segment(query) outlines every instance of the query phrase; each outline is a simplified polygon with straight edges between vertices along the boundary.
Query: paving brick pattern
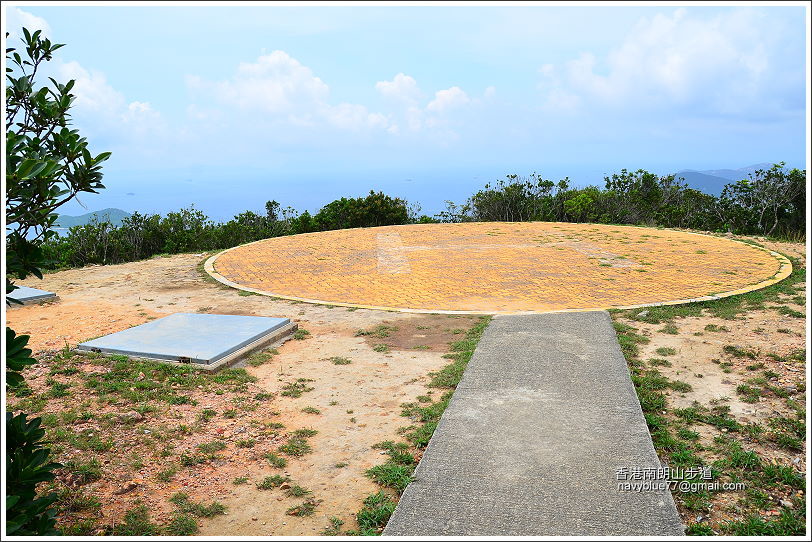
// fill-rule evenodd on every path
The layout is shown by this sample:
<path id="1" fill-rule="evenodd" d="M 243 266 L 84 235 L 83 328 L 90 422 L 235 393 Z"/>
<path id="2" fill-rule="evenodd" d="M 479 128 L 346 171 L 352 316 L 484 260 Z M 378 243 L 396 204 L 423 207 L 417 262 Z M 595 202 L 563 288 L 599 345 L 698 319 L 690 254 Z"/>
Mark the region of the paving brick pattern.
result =
<path id="1" fill-rule="evenodd" d="M 496 312 L 540 312 L 567 309 L 595 309 L 689 299 L 736 290 L 767 280 L 780 270 L 781 262 L 769 252 L 724 238 L 640 227 L 537 222 L 533 223 L 490 223 L 430 224 L 342 230 L 275 238 L 249 244 L 222 253 L 214 263 L 215 272 L 231 283 L 274 295 L 331 303 L 406 309 Z"/>

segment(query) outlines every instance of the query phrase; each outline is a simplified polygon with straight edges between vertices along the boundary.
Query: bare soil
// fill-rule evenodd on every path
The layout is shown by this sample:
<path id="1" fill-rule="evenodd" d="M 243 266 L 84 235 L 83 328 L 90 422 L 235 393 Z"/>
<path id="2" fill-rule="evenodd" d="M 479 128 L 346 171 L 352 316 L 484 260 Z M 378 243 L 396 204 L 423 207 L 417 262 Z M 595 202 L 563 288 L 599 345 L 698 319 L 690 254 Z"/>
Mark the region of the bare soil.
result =
<path id="1" fill-rule="evenodd" d="M 115 441 L 112 450 L 96 452 L 60 446 L 58 461 L 99 459 L 103 472 L 101 479 L 83 485 L 63 472 L 59 483 L 96 497 L 102 505 L 93 511 L 65 515 L 64 522 L 91 518 L 99 526 L 115 525 L 138 501 L 147 505 L 155 522 L 166 524 L 174 511 L 168 497 L 181 490 L 198 502 L 220 501 L 228 508 L 225 515 L 200 520 L 201 535 L 317 535 L 333 516 L 345 521 L 343 529 L 351 529 L 364 497 L 381 489 L 363 473 L 386 458 L 371 446 L 383 440 L 402 440 L 397 430 L 410 422 L 400 416 L 400 405 L 423 395 L 441 394 L 427 387 L 428 374 L 448 364 L 442 356 L 475 323 L 476 317 L 410 314 L 305 304 L 240 293 L 212 281 L 199 271 L 204 254 L 184 254 L 112 266 L 95 266 L 46 274 L 43 280 L 25 280 L 22 284 L 57 292 L 61 302 L 10 309 L 6 321 L 19 333 L 31 334 L 31 346 L 43 361 L 24 375 L 36 395 L 49 391 L 48 378 L 74 385 L 69 396 L 49 399 L 40 415 L 90 410 L 94 419 L 65 422 L 72 430 L 103 434 Z M 241 391 L 216 394 L 201 390 L 190 392 L 197 405 L 184 404 L 149 412 L 137 423 L 105 425 L 97 421 L 106 414 L 128 414 L 131 404 L 97 402 L 81 392 L 80 375 L 50 377 L 49 356 L 64 347 L 176 312 L 202 312 L 289 317 L 311 333 L 307 339 L 286 341 L 268 363 L 244 368 L 258 379 Z M 786 358 L 806 346 L 805 320 L 768 309 L 751 311 L 734 321 L 707 316 L 677 319 L 677 334 L 663 333 L 662 326 L 640 322 L 633 324 L 652 341 L 642 346 L 640 359 L 663 358 L 656 349 L 673 348 L 677 353 L 665 357 L 672 365 L 656 367 L 668 378 L 691 384 L 691 392 L 668 391 L 669 408 L 683 408 L 695 403 L 728 405 L 737 422 L 767 424 L 769 419 L 790 415 L 786 399 L 767 395 L 754 403 L 745 402 L 735 389 L 752 377 L 772 371 L 771 384 L 787 390 L 790 399 L 802 404 L 806 401 L 806 362 Z M 282 489 L 258 490 L 255 484 L 274 473 L 289 476 L 291 481 L 310 490 L 318 505 L 313 516 L 293 517 L 285 512 L 305 499 L 286 496 Z M 290 431 L 309 427 L 319 432 L 307 440 L 314 452 L 289 461 L 285 469 L 271 467 L 263 456 L 288 439 Z M 737 493 L 717 493 L 709 519 L 681 509 L 684 521 L 717 523 L 739 518 Z M 805 471 L 806 453 L 784 449 L 762 438 L 747 445 L 767 459 Z M 216 439 L 228 443 L 216 460 L 189 467 L 178 466 L 178 456 Z M 283 386 L 300 378 L 309 379 L 310 390 L 298 398 L 281 396 Z M 771 249 L 805 260 L 804 245 L 762 242 Z M 698 426 L 703 444 L 710 444 L 720 430 L 710 426 Z M 737 357 L 723 350 L 728 345 L 755 351 L 756 358 Z M 83 374 L 107 370 L 92 361 L 79 366 Z M 177 465 L 177 474 L 169 481 L 158 480 L 158 473 Z M 203 408 L 217 413 L 207 424 L 198 422 Z M 792 309 L 805 313 L 805 305 L 788 298 L 783 301 Z M 254 439 L 254 447 L 238 448 L 236 442 Z M 252 401 L 257 394 L 274 394 L 269 401 Z M 330 360 L 335 357 L 350 359 L 350 364 L 336 365 Z M 762 513 L 766 517 L 779 513 L 767 506 Z M 243 486 L 232 483 L 238 477 L 249 478 Z M 319 410 L 319 414 L 302 412 L 306 406 Z M 764 365 L 757 370 L 747 369 L 758 362 Z M 160 454 L 170 443 L 171 455 Z M 710 324 L 726 331 L 708 331 Z M 237 410 L 236 418 L 222 415 Z M 789 496 L 775 495 L 776 502 Z"/>
<path id="2" fill-rule="evenodd" d="M 102 503 L 93 519 L 99 525 L 115 525 L 138 501 L 147 505 L 155 522 L 166 524 L 173 510 L 168 497 L 181 490 L 198 502 L 219 501 L 227 507 L 226 515 L 200 520 L 201 535 L 318 535 L 332 515 L 344 521 L 343 529 L 354 529 L 354 516 L 366 496 L 381 489 L 363 473 L 386 459 L 371 446 L 385 440 L 402 440 L 396 430 L 411 423 L 400 415 L 402 403 L 414 402 L 419 395 L 440 394 L 427 388 L 428 374 L 445 366 L 450 344 L 477 321 L 476 317 L 409 314 L 294 303 L 255 295 L 246 296 L 203 277 L 199 269 L 203 254 L 185 254 L 111 266 L 95 266 L 46 274 L 43 280 L 24 280 L 25 284 L 59 293 L 61 302 L 9 309 L 7 321 L 19 333 L 30 334 L 33 349 L 42 362 L 24 374 L 35 394 L 46 393 L 50 367 L 47 358 L 60 348 L 176 312 L 200 312 L 289 317 L 310 333 L 305 340 L 287 340 L 269 362 L 256 367 L 242 364 L 257 380 L 240 393 L 215 394 L 202 391 L 190 393 L 198 405 L 179 405 L 147 414 L 142 422 L 109 426 L 80 419 L 70 423 L 72 431 L 96 431 L 116 442 L 108 453 L 61 447 L 58 461 L 98 459 L 103 467 L 102 479 L 81 486 L 84 493 L 95 497 Z M 49 399 L 40 415 L 85 410 L 100 418 L 106 413 L 125 414 L 132 408 L 123 403 L 101 406 L 78 390 L 66 397 Z M 260 490 L 255 487 L 265 476 L 281 474 L 312 492 L 308 497 L 320 502 L 312 516 L 298 517 L 285 514 L 287 510 L 305 499 L 286 496 L 282 489 Z M 301 427 L 319 431 L 308 440 L 314 452 L 290 459 L 285 469 L 272 468 L 263 456 L 285 441 L 288 433 Z M 217 440 L 228 443 L 216 460 L 189 467 L 178 466 L 179 454 L 194 454 L 197 445 Z M 283 386 L 303 377 L 313 389 L 296 398 L 279 395 Z M 178 472 L 170 482 L 159 481 L 158 473 L 174 466 Z M 77 375 L 52 377 L 82 390 Z M 202 409 L 213 409 L 217 414 L 204 425 L 198 422 Z M 358 335 L 360 330 L 375 330 L 383 324 L 386 336 Z M 273 399 L 257 403 L 249 400 L 259 393 L 274 394 Z M 102 370 L 92 362 L 81 366 L 83 373 Z M 256 441 L 251 448 L 236 447 L 237 440 Z M 174 449 L 168 458 L 160 454 L 168 441 Z M 338 366 L 329 359 L 337 356 L 352 362 Z M 65 475 L 60 481 L 72 487 L 80 486 Z M 178 438 L 177 431 L 184 426 L 194 430 Z M 224 411 L 239 410 L 235 418 L 223 417 Z M 234 485 L 234 478 L 248 477 L 246 484 Z M 319 414 L 302 412 L 306 406 L 319 410 Z M 272 424 L 283 424 L 285 428 L 269 432 Z M 388 351 L 373 350 L 384 343 Z M 81 513 L 64 520 L 77 521 Z"/>
<path id="3" fill-rule="evenodd" d="M 707 315 L 674 319 L 676 334 L 666 332 L 663 325 L 636 321 L 632 323 L 639 333 L 649 338 L 650 342 L 640 345 L 639 360 L 664 359 L 671 365 L 650 364 L 671 380 L 683 381 L 691 386 L 690 392 L 666 391 L 668 415 L 675 409 L 690 407 L 696 403 L 706 406 L 720 405 L 730 407 L 730 416 L 742 425 L 757 424 L 769 432 L 771 420 L 796 417 L 791 404 L 806 405 L 806 318 L 785 314 L 773 309 L 777 304 L 768 301 L 765 309 L 750 310 L 732 321 Z M 684 521 L 689 524 L 702 522 L 716 528 L 728 521 L 743 520 L 749 511 L 739 505 L 746 492 L 715 492 L 710 513 L 698 513 L 680 505 L 679 495 L 675 495 Z M 802 473 L 806 472 L 806 451 L 783 448 L 763 435 L 759 439 L 741 435 L 745 448 L 753 451 L 772 464 L 789 466 Z M 769 385 L 785 392 L 784 397 L 771 393 L 762 395 L 754 402 L 747 402 L 736 388 L 766 374 Z M 792 492 L 776 489 L 770 492 L 772 503 L 758 512 L 766 520 L 779 515 L 779 503 L 788 503 L 793 496 Z M 767 247 L 798 259 L 805 266 L 805 246 L 797 243 L 776 243 L 758 239 Z M 693 427 L 700 435 L 699 443 L 711 450 L 715 438 L 727 431 L 712 426 L 699 424 Z M 780 296 L 780 304 L 805 315 L 805 289 L 801 286 L 799 296 Z M 718 458 L 711 451 L 700 456 L 709 464 Z M 673 354 L 663 354 L 661 348 L 673 349 Z M 736 348 L 748 355 L 737 355 L 730 347 Z"/>

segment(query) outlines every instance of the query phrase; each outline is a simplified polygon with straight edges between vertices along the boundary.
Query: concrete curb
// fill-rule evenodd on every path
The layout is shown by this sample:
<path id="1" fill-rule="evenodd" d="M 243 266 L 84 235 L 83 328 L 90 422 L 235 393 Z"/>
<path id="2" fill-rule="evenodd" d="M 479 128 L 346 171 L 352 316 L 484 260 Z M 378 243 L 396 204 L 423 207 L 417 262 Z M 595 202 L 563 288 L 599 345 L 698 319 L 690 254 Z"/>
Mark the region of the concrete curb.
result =
<path id="1" fill-rule="evenodd" d="M 761 282 L 734 290 L 701 297 L 623 306 L 603 306 L 587 308 L 565 309 L 546 311 L 477 311 L 430 309 L 422 309 L 356 304 L 298 297 L 274 293 L 241 285 L 230 280 L 218 273 L 214 267 L 218 258 L 229 252 L 240 248 L 267 241 L 263 239 L 224 250 L 208 258 L 204 264 L 205 271 L 215 280 L 231 288 L 278 299 L 314 304 L 383 311 L 423 314 L 494 315 L 524 315 L 578 312 L 589 312 L 614 309 L 629 309 L 676 305 L 705 301 L 712 301 L 761 289 L 784 280 L 792 273 L 792 265 L 789 259 L 777 252 L 736 239 L 727 240 L 745 245 L 751 248 L 767 252 L 778 260 L 780 264 L 779 270 L 771 277 Z M 713 235 L 662 228 L 667 231 L 677 231 L 681 233 L 706 237 L 721 238 Z"/>

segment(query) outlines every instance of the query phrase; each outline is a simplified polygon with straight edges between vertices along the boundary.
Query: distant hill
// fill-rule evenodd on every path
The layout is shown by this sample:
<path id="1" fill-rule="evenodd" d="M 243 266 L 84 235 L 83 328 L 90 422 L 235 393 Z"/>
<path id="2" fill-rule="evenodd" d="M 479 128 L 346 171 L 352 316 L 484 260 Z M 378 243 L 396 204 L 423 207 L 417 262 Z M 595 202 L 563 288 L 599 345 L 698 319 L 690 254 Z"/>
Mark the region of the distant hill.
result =
<path id="1" fill-rule="evenodd" d="M 737 169 L 729 169 L 707 170 L 697 171 L 700 173 L 711 176 L 720 177 L 733 181 L 738 181 L 747 178 L 748 174 L 755 173 L 756 170 L 766 170 L 772 167 L 773 163 L 760 163 Z"/>
<path id="2" fill-rule="evenodd" d="M 88 224 L 95 219 L 100 222 L 108 221 L 115 225 L 120 225 L 125 217 L 131 216 L 131 213 L 115 208 L 108 208 L 102 210 L 84 214 L 79 216 L 59 215 L 55 225 L 59 227 L 63 227 L 67 228 L 75 226 Z"/>
<path id="3" fill-rule="evenodd" d="M 752 165 L 737 169 L 695 170 L 688 169 L 680 171 L 675 174 L 677 178 L 683 177 L 689 187 L 711 194 L 720 195 L 725 185 L 748 178 L 748 175 L 760 169 L 767 170 L 774 164 L 766 163 Z"/>

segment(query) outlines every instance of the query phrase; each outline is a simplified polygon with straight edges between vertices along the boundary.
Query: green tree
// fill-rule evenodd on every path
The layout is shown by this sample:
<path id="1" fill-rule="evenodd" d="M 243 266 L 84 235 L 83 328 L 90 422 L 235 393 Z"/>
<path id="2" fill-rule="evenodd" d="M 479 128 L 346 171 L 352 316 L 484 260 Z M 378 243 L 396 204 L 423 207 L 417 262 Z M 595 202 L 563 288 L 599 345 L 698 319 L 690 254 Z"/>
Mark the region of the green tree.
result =
<path id="1" fill-rule="evenodd" d="M 70 127 L 69 111 L 74 98 L 71 92 L 74 80 L 62 85 L 51 78 L 49 84 L 37 87 L 36 76 L 43 63 L 51 60 L 54 52 L 63 44 L 53 44 L 38 31 L 33 32 L 23 29 L 24 52 L 9 47 L 6 52 L 6 209 L 7 223 L 5 272 L 7 294 L 16 289 L 13 279 L 23 279 L 30 275 L 42 277 L 40 269 L 47 263 L 41 244 L 54 235 L 51 228 L 57 217 L 55 210 L 81 192 L 95 192 L 102 187 L 101 163 L 109 157 L 109 153 L 91 154 L 86 140 Z M 42 445 L 43 434 L 40 418 L 28 419 L 24 413 L 13 414 L 8 411 L 6 419 L 6 485 L 7 535 L 40 535 L 55 534 L 54 512 L 49 507 L 55 498 L 51 495 L 37 495 L 36 484 L 53 479 L 53 471 L 58 465 L 49 461 L 50 450 Z M 6 380 L 10 389 L 22 383 L 21 370 L 36 362 L 27 346 L 29 336 L 19 336 L 7 326 Z"/>
<path id="2" fill-rule="evenodd" d="M 394 198 L 379 192 L 372 191 L 364 198 L 341 198 L 326 205 L 313 217 L 317 230 L 330 230 L 350 228 L 382 226 L 408 223 L 410 218 L 408 203 L 400 198 Z"/>
<path id="3" fill-rule="evenodd" d="M 757 170 L 746 179 L 725 186 L 721 198 L 721 203 L 726 210 L 726 217 L 733 231 L 745 233 L 758 233 L 771 236 L 784 218 L 792 227 L 805 226 L 805 212 L 800 203 L 805 194 L 805 172 L 795 169 L 788 172 L 784 169 L 785 164 L 781 162 L 766 170 Z"/>
<path id="4" fill-rule="evenodd" d="M 567 216 L 571 221 L 578 222 L 589 221 L 590 212 L 594 207 L 595 201 L 588 193 L 580 193 L 579 194 L 569 199 L 564 202 L 564 208 Z"/>

